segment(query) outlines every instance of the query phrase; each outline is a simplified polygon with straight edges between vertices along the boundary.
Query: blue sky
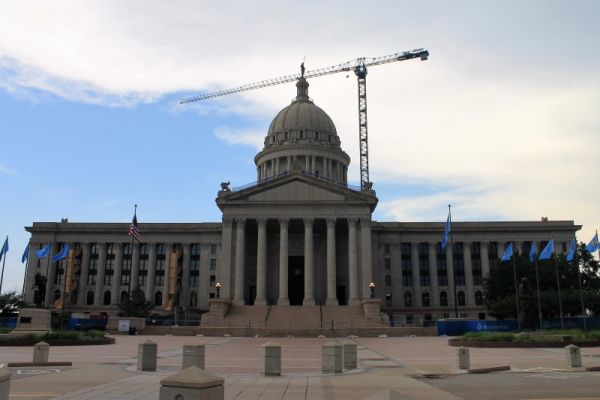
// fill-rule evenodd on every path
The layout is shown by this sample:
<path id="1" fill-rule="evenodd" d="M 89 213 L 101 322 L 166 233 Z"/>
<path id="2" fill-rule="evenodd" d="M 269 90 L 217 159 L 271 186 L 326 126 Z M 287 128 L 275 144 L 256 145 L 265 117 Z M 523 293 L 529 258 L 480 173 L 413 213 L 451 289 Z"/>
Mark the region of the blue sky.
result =
<path id="1" fill-rule="evenodd" d="M 3 289 L 21 289 L 23 270 L 20 258 L 29 237 L 23 228 L 35 221 L 130 221 L 134 202 L 138 204 L 140 222 L 200 222 L 221 220 L 214 200 L 221 181 L 228 180 L 236 187 L 255 180 L 254 159 L 273 116 L 296 95 L 293 83 L 189 106 L 177 105 L 178 98 L 296 72 L 304 56 L 308 70 L 367 56 L 379 56 L 424 46 L 432 53 L 428 62 L 410 61 L 371 68 L 368 77 L 370 175 L 381 201 L 373 218 L 380 220 L 418 221 L 445 220 L 447 204 L 452 203 L 454 220 L 504 220 L 573 219 L 584 226 L 579 239 L 588 241 L 600 222 L 597 148 L 600 143 L 600 24 L 600 3 L 593 1 L 429 1 L 419 2 L 381 1 L 369 3 L 349 1 L 287 3 L 274 1 L 250 2 L 73 1 L 21 1 L 0 4 L 0 165 L 1 211 L 0 235 L 11 236 Z M 345 150 L 351 157 L 350 182 L 358 183 L 358 145 L 355 77 L 339 74 L 311 80 L 309 94 L 335 121 Z"/>

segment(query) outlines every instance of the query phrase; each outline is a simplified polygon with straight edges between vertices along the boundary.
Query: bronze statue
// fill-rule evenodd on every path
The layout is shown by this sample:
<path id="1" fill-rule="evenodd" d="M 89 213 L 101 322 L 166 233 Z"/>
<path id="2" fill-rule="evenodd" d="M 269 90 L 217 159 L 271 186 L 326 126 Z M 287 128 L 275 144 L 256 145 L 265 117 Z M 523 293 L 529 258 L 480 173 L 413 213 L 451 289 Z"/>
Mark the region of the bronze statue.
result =
<path id="1" fill-rule="evenodd" d="M 534 298 L 533 291 L 529 282 L 527 278 L 523 277 L 520 284 L 518 288 L 519 306 L 519 321 L 521 329 L 526 330 L 531 330 L 535 329 L 535 321 Z"/>
<path id="2" fill-rule="evenodd" d="M 304 62 L 302 62 L 301 65 L 301 77 L 304 78 L 305 70 Z"/>
<path id="3" fill-rule="evenodd" d="M 45 300 L 46 290 L 47 278 L 38 272 L 34 278 L 34 287 L 33 285 L 34 293 L 34 304 L 38 307 L 43 307 Z"/>

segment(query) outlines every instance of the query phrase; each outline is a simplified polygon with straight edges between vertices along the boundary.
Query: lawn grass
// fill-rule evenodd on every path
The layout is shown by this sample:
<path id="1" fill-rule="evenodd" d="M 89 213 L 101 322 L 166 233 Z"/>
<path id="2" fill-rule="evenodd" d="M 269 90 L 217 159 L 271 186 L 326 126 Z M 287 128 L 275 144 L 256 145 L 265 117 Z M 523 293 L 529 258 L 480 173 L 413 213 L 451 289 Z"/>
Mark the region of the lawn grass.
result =
<path id="1" fill-rule="evenodd" d="M 600 340 L 600 330 L 585 331 L 578 329 L 567 329 L 563 330 L 559 329 L 557 330 L 550 330 L 536 331 L 535 333 L 499 332 L 469 332 L 463 335 L 461 339 L 471 341 L 496 342 L 547 342 L 560 341 L 560 336 L 570 336 L 573 341 L 595 341 Z"/>
<path id="2" fill-rule="evenodd" d="M 85 342 L 101 338 L 105 336 L 105 332 L 94 330 L 88 331 L 53 331 L 41 334 L 28 333 L 23 335 L 10 335 L 0 337 L 0 345 L 9 345 L 12 343 L 26 341 L 49 341 L 56 340 L 78 342 Z"/>

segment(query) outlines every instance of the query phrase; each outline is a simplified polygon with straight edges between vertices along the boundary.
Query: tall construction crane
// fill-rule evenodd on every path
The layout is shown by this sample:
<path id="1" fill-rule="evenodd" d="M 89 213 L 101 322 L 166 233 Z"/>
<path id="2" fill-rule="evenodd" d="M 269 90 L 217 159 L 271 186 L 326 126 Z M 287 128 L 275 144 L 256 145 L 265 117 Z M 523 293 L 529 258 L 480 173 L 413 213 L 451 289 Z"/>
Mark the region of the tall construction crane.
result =
<path id="1" fill-rule="evenodd" d="M 301 78 L 313 78 L 343 72 L 353 71 L 356 75 L 358 80 L 358 98 L 359 132 L 361 190 L 369 190 L 371 186 L 369 179 L 368 144 L 367 113 L 366 81 L 367 67 L 419 58 L 424 61 L 428 59 L 429 53 L 426 49 L 419 48 L 414 50 L 373 58 L 361 58 L 332 66 L 308 71 L 304 71 L 304 62 L 301 66 L 301 73 L 288 75 L 247 84 L 234 88 L 205 94 L 180 100 L 180 104 L 184 104 L 257 89 L 281 84 L 295 81 Z"/>

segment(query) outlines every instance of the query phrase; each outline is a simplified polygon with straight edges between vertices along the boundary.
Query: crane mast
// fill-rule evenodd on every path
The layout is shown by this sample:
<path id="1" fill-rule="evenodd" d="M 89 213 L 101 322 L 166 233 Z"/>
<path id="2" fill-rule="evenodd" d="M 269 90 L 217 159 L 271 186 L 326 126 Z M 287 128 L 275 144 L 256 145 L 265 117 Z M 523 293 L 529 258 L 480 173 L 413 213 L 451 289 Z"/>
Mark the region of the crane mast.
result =
<path id="1" fill-rule="evenodd" d="M 366 76 L 368 67 L 417 58 L 427 61 L 429 54 L 427 50 L 421 48 L 374 58 L 361 58 L 328 67 L 307 71 L 303 71 L 299 74 L 292 74 L 247 84 L 235 88 L 212 92 L 188 98 L 182 99 L 179 104 L 185 104 L 209 99 L 286 83 L 295 81 L 302 77 L 307 78 L 313 78 L 343 72 L 353 71 L 357 77 L 358 83 L 359 141 L 361 190 L 370 190 L 372 185 L 369 179 L 368 144 L 367 105 Z"/>

